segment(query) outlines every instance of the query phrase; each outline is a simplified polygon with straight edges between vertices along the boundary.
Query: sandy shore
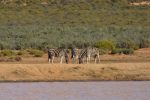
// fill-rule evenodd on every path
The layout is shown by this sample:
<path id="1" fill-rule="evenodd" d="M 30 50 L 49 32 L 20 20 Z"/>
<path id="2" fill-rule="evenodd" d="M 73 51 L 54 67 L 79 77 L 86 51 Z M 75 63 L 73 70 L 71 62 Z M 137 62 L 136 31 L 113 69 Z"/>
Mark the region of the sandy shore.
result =
<path id="1" fill-rule="evenodd" d="M 0 80 L 1 82 L 14 81 L 89 81 L 93 80 L 97 81 L 104 80 L 102 81 L 112 80 L 110 81 L 117 80 L 121 80 L 119 81 L 126 80 L 140 80 L 138 81 L 146 80 L 150 80 L 150 62 L 144 62 L 142 63 L 118 63 L 98 64 L 85 64 L 81 65 L 75 64 L 52 64 L 54 65 L 50 64 L 0 64 Z"/>

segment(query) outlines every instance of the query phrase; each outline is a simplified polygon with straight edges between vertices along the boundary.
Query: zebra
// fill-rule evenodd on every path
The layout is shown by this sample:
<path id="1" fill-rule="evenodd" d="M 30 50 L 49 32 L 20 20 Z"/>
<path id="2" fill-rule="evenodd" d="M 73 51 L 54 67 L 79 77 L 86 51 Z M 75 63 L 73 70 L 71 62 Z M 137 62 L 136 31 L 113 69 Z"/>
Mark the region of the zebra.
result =
<path id="1" fill-rule="evenodd" d="M 73 63 L 75 63 L 77 61 L 79 53 L 79 49 L 75 48 L 71 48 L 71 58 Z"/>
<path id="2" fill-rule="evenodd" d="M 98 48 L 93 48 L 87 47 L 89 48 L 82 49 L 79 54 L 79 59 L 78 57 L 79 61 L 79 64 L 82 64 L 83 62 L 84 57 L 86 57 L 86 63 L 88 64 L 90 61 L 91 57 L 95 57 L 94 58 L 95 63 L 97 63 L 97 59 L 100 63 L 99 51 Z"/>
<path id="3" fill-rule="evenodd" d="M 60 57 L 60 64 L 64 63 L 63 62 L 64 57 L 66 62 L 68 65 L 69 59 L 68 51 L 64 49 L 49 49 L 48 52 L 48 59 L 49 63 L 53 63 L 52 64 L 54 63 L 54 58 L 56 57 Z"/>

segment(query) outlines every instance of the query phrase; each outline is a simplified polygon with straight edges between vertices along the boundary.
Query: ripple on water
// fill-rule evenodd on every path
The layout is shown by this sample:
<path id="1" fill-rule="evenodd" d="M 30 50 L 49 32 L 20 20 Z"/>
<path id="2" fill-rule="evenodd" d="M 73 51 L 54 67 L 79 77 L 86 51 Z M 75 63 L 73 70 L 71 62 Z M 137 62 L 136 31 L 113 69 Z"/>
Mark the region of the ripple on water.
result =
<path id="1" fill-rule="evenodd" d="M 150 88 L 149 90 L 150 85 L 150 81 L 136 82 L 138 81 L 134 82 L 47 82 L 27 83 L 0 83 L 0 100 L 148 100 L 150 95 Z"/>

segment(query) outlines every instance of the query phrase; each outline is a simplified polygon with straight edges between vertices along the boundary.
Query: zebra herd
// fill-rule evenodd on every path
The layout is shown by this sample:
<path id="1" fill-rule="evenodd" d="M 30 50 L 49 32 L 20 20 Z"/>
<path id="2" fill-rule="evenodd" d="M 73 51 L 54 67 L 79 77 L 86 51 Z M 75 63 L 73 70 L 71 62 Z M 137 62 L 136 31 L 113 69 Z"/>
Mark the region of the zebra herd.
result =
<path id="1" fill-rule="evenodd" d="M 100 62 L 99 52 L 98 48 L 93 47 L 95 48 L 87 47 L 89 48 L 79 49 L 75 48 L 69 49 L 48 49 L 48 59 L 49 63 L 52 63 L 53 65 L 55 57 L 59 57 L 60 59 L 60 63 L 62 64 L 65 59 L 66 64 L 70 63 L 69 62 L 69 58 L 73 59 L 72 60 L 72 64 L 73 63 L 83 64 L 85 60 L 87 62 L 85 63 L 90 63 L 91 59 L 91 57 L 93 57 L 95 62 L 96 63 Z"/>

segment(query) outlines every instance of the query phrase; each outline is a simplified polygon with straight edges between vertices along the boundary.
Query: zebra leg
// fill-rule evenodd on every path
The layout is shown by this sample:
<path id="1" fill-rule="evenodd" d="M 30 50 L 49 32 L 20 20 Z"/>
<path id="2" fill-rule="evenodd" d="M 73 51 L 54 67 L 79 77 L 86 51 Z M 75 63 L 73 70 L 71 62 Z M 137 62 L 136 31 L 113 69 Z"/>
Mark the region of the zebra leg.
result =
<path id="1" fill-rule="evenodd" d="M 87 60 L 87 64 L 90 63 L 90 56 L 88 56 L 86 60 Z"/>
<path id="2" fill-rule="evenodd" d="M 74 55 L 72 58 L 72 62 L 74 65 L 75 60 Z"/>
<path id="3" fill-rule="evenodd" d="M 52 58 L 52 65 L 54 61 L 54 55 Z"/>
<path id="4" fill-rule="evenodd" d="M 87 58 L 83 58 L 83 63 L 87 63 Z"/>
<path id="5" fill-rule="evenodd" d="M 86 59 L 86 63 L 88 64 L 89 58 L 88 56 Z"/>
<path id="6" fill-rule="evenodd" d="M 75 56 L 73 56 L 72 61 L 73 64 L 77 63 L 77 59 L 79 59 Z"/>
<path id="7" fill-rule="evenodd" d="M 78 55 L 77 57 L 76 55 L 75 60 L 76 65 L 78 62 L 77 63 L 78 59 Z"/>
<path id="8" fill-rule="evenodd" d="M 89 64 L 90 62 L 91 57 L 89 55 Z"/>
<path id="9" fill-rule="evenodd" d="M 60 63 L 61 65 L 63 62 L 63 56 L 61 56 Z"/>
<path id="10" fill-rule="evenodd" d="M 48 62 L 51 63 L 51 59 L 49 57 Z"/>
<path id="11" fill-rule="evenodd" d="M 97 58 L 98 56 L 98 61 L 100 64 L 100 56 L 98 54 Z"/>
<path id="12" fill-rule="evenodd" d="M 70 63 L 69 62 L 69 58 L 67 54 L 65 57 L 66 64 Z"/>
<path id="13" fill-rule="evenodd" d="M 97 61 L 97 57 L 94 57 L 95 63 L 96 65 Z"/>
<path id="14" fill-rule="evenodd" d="M 82 58 L 82 64 L 84 64 L 84 62 L 85 58 Z"/>

